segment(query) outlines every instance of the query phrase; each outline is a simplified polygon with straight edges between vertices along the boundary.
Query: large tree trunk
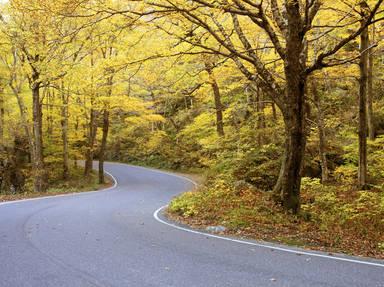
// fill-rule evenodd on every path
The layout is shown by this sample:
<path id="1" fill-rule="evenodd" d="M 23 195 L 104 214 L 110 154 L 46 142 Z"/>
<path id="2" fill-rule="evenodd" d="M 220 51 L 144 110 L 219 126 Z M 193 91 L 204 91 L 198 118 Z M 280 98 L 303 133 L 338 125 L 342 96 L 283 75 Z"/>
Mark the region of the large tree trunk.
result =
<path id="1" fill-rule="evenodd" d="M 373 51 L 371 50 L 370 49 L 369 54 L 368 79 L 367 81 L 368 83 L 367 104 L 367 117 L 368 127 L 369 139 L 373 141 L 374 139 L 375 141 L 375 126 L 374 122 L 373 101 L 374 94 L 373 87 L 373 74 L 374 62 Z M 372 39 L 371 43 L 374 43 L 375 39 L 375 27 L 376 26 L 372 25 Z"/>
<path id="2" fill-rule="evenodd" d="M 94 149 L 94 145 L 96 137 L 97 129 L 97 111 L 92 108 L 90 112 L 90 119 L 88 129 L 88 143 L 86 153 L 86 159 L 85 163 L 84 176 L 89 179 L 93 167 Z"/>
<path id="3" fill-rule="evenodd" d="M 316 85 L 316 83 L 312 83 L 312 91 L 314 103 L 317 110 L 317 124 L 319 139 L 319 152 L 320 162 L 322 174 L 322 183 L 326 183 L 329 179 L 329 173 L 327 157 L 326 148 L 327 143 L 326 142 L 326 138 L 324 118 L 324 114 L 321 102 Z"/>
<path id="4" fill-rule="evenodd" d="M 282 162 L 279 178 L 274 189 L 274 193 L 278 195 L 282 202 L 284 207 L 296 214 L 300 211 L 300 200 L 301 178 L 301 173 L 302 165 L 306 142 L 306 137 L 304 120 L 294 112 L 287 112 L 284 118 L 285 122 L 286 136 L 285 149 Z"/>
<path id="5" fill-rule="evenodd" d="M 104 168 L 105 154 L 107 143 L 109 128 L 109 112 L 107 108 L 105 108 L 103 112 L 103 123 L 102 134 L 102 138 L 99 156 L 99 183 L 101 184 L 105 184 Z"/>
<path id="6" fill-rule="evenodd" d="M 361 42 L 360 45 L 360 58 L 359 65 L 360 69 L 359 90 L 359 155 L 358 178 L 358 182 L 359 188 L 363 189 L 367 189 L 367 91 L 368 69 L 368 55 L 369 41 L 368 28 L 365 28 L 360 37 Z M 363 15 L 362 25 L 364 24 L 364 20 L 367 16 L 368 10 L 368 4 L 363 0 L 360 4 Z"/>
<path id="7" fill-rule="evenodd" d="M 286 41 L 286 57 L 284 60 L 284 68 L 286 80 L 285 93 L 285 106 L 283 112 L 285 126 L 286 136 L 285 150 L 284 154 L 279 178 L 275 187 L 274 191 L 280 198 L 285 209 L 289 210 L 296 214 L 300 211 L 301 172 L 306 143 L 305 114 L 305 98 L 306 82 L 307 78 L 305 73 L 306 51 L 304 44 L 305 40 L 303 39 L 301 18 L 297 1 L 293 1 L 286 4 L 288 21 Z"/>
<path id="8" fill-rule="evenodd" d="M 279 177 L 275 186 L 273 192 L 278 200 L 281 201 L 286 210 L 290 210 L 295 214 L 299 213 L 300 209 L 301 172 L 305 150 L 306 142 L 305 111 L 304 107 L 305 89 L 305 79 L 300 79 L 296 75 L 298 74 L 291 74 L 287 79 L 287 92 L 289 96 L 286 108 L 283 113 L 286 137 L 285 146 Z"/>
<path id="9" fill-rule="evenodd" d="M 212 88 L 214 99 L 216 114 L 216 129 L 219 136 L 222 137 L 225 135 L 224 129 L 223 116 L 223 106 L 221 100 L 221 95 L 219 87 L 213 71 L 213 65 L 207 61 L 205 64 L 206 70 L 209 76 L 209 82 Z"/>
<path id="10" fill-rule="evenodd" d="M 34 192 L 44 192 L 47 186 L 46 181 L 46 175 L 44 163 L 43 147 L 42 124 L 42 120 L 43 116 L 42 111 L 42 106 L 40 100 L 40 83 L 35 81 L 32 85 L 33 109 L 33 123 L 34 147 L 33 162 L 34 184 Z"/>
<path id="11" fill-rule="evenodd" d="M 62 92 L 61 90 L 62 96 L 61 94 L 62 98 L 61 117 L 62 117 L 61 121 L 61 125 L 62 129 L 61 133 L 63 144 L 63 179 L 68 181 L 69 177 L 69 153 L 68 132 L 68 112 L 69 96 L 66 92 L 64 88 L 64 85 L 62 85 Z"/>

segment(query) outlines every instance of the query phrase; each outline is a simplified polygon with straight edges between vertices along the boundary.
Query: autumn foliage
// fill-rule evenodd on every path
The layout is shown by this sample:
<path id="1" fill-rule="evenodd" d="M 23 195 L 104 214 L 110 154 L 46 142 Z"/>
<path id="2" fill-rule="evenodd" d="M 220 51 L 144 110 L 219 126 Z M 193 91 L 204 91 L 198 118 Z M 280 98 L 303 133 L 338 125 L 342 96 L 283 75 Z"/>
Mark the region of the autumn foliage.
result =
<path id="1" fill-rule="evenodd" d="M 171 0 L 133 1 L 91 0 L 29 1 L 11 0 L 1 5 L 0 30 L 0 192 L 4 194 L 44 193 L 57 183 L 73 182 L 82 170 L 84 182 L 94 183 L 93 162 L 99 161 L 98 183 L 104 184 L 104 162 L 110 160 L 176 170 L 187 170 L 206 175 L 207 183 L 199 192 L 183 195 L 171 204 L 171 213 L 196 224 L 224 224 L 232 231 L 260 238 L 296 243 L 382 257 L 383 247 L 384 158 L 383 27 L 383 0 L 356 1 L 286 0 L 247 1 L 229 0 Z"/>

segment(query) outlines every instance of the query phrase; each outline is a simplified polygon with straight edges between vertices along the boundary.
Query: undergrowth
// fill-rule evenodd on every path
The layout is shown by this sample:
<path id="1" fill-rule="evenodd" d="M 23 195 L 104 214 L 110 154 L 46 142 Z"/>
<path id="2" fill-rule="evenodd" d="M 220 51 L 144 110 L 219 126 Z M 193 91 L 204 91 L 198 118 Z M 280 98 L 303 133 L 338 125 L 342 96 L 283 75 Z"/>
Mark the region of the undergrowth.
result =
<path id="1" fill-rule="evenodd" d="M 83 168 L 79 167 L 75 167 L 71 168 L 69 180 L 64 180 L 62 177 L 62 170 L 60 166 L 51 165 L 48 171 L 48 177 L 49 179 L 48 184 L 48 188 L 45 192 L 37 193 L 33 191 L 33 176 L 27 176 L 27 180 L 23 188 L 22 192 L 15 193 L 9 192 L 0 192 L 0 201 L 8 201 L 21 199 L 28 198 L 33 198 L 38 197 L 73 193 L 97 190 L 107 187 L 111 184 L 111 180 L 106 176 L 106 184 L 102 185 L 98 184 L 98 176 L 96 172 L 92 171 L 90 178 L 87 180 L 84 179 Z M 26 174 L 29 171 L 25 171 Z"/>
<path id="2" fill-rule="evenodd" d="M 172 217 L 197 227 L 204 227 L 212 225 L 222 225 L 227 227 L 227 232 L 262 240 L 266 240 L 335 252 L 342 252 L 357 255 L 384 258 L 384 193 L 379 189 L 368 191 L 357 191 L 350 185 L 322 185 L 318 179 L 304 178 L 302 184 L 302 212 L 297 216 L 287 213 L 273 201 L 270 193 L 259 191 L 249 186 L 239 187 L 224 180 L 215 180 L 202 187 L 198 191 L 186 193 L 174 199 L 169 207 L 168 213 Z"/>

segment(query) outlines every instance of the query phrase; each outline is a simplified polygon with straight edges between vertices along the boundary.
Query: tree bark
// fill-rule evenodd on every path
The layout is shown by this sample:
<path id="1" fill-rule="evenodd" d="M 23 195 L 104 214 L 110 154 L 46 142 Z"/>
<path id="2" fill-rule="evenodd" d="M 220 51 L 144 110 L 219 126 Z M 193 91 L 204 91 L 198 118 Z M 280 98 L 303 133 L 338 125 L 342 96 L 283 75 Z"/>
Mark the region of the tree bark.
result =
<path id="1" fill-rule="evenodd" d="M 304 107 L 301 112 L 299 104 L 297 107 L 297 113 L 292 110 L 286 111 L 284 117 L 286 137 L 285 148 L 283 156 L 280 174 L 274 189 L 274 192 L 282 202 L 283 206 L 288 210 L 290 210 L 295 214 L 299 213 L 300 209 L 301 172 L 306 142 L 305 123 L 302 117 L 304 114 Z M 304 96 L 304 92 L 299 92 L 297 96 L 298 100 Z"/>
<path id="2" fill-rule="evenodd" d="M 68 114 L 69 96 L 66 92 L 64 88 L 64 84 L 62 84 L 61 91 L 62 104 L 61 111 L 61 126 L 62 128 L 61 133 L 63 144 L 63 179 L 68 181 L 69 177 L 69 153 L 68 132 Z"/>
<path id="3" fill-rule="evenodd" d="M 360 36 L 360 51 L 361 55 L 360 56 L 359 66 L 360 70 L 359 87 L 359 155 L 358 178 L 358 184 L 360 189 L 367 189 L 367 91 L 368 69 L 368 55 L 369 41 L 368 28 L 365 28 Z M 363 16 L 361 21 L 362 25 L 363 25 L 369 9 L 367 3 L 363 0 L 360 5 Z"/>
<path id="4" fill-rule="evenodd" d="M 47 112 L 46 121 L 46 135 L 49 140 L 51 140 L 53 135 L 53 106 L 54 92 L 51 92 L 49 88 L 45 88 L 44 91 L 43 96 L 46 100 L 47 105 L 46 106 L 46 114 Z"/>
<path id="5" fill-rule="evenodd" d="M 285 105 L 282 111 L 284 119 L 286 136 L 285 148 L 279 178 L 274 189 L 274 193 L 282 202 L 285 209 L 291 211 L 295 214 L 299 213 L 300 207 L 301 172 L 306 143 L 305 110 L 305 96 L 307 76 L 305 72 L 306 54 L 306 50 L 304 45 L 305 39 L 303 38 L 301 18 L 299 8 L 297 1 L 286 2 L 288 23 L 287 27 L 286 44 L 286 56 L 284 60 L 284 68 L 286 80 L 285 91 Z"/>
<path id="6" fill-rule="evenodd" d="M 271 105 L 272 109 L 272 113 L 274 121 L 277 121 L 277 112 L 275 103 L 272 103 Z"/>
<path id="7" fill-rule="evenodd" d="M 46 175 L 44 163 L 43 147 L 42 124 L 43 119 L 42 107 L 40 99 L 40 84 L 37 80 L 39 76 L 34 74 L 34 81 L 31 86 L 32 91 L 33 103 L 33 121 L 34 147 L 33 162 L 34 184 L 34 191 L 39 193 L 45 191 L 47 187 L 46 180 Z"/>
<path id="8" fill-rule="evenodd" d="M 214 99 L 216 115 L 216 128 L 217 132 L 220 137 L 224 137 L 225 135 L 224 129 L 223 114 L 223 106 L 221 100 L 221 95 L 219 87 L 213 71 L 213 65 L 207 61 L 205 63 L 205 67 L 207 72 L 209 76 L 209 82 L 212 88 Z"/>
<path id="9" fill-rule="evenodd" d="M 28 118 L 28 114 L 26 106 L 22 97 L 20 94 L 21 88 L 23 84 L 23 81 L 18 80 L 18 75 L 16 71 L 16 67 L 18 64 L 18 57 L 15 49 L 13 47 L 12 51 L 13 61 L 11 73 L 10 80 L 8 84 L 11 89 L 17 100 L 18 105 L 20 114 L 21 122 L 27 138 L 29 146 L 29 158 L 31 163 L 33 163 L 34 157 L 34 145 L 33 134 L 31 128 L 30 122 Z"/>
<path id="10" fill-rule="evenodd" d="M 107 143 L 109 128 L 109 112 L 107 108 L 106 107 L 103 111 L 103 123 L 102 134 L 102 138 L 99 156 L 99 183 L 104 185 L 105 181 L 104 168 L 105 154 Z"/>
<path id="11" fill-rule="evenodd" d="M 89 179 L 93 167 L 94 149 L 94 145 L 96 137 L 97 129 L 97 111 L 92 108 L 91 107 L 90 116 L 90 120 L 88 126 L 88 143 L 86 153 L 86 158 L 84 172 L 84 176 Z"/>
<path id="12" fill-rule="evenodd" d="M 113 155 L 113 159 L 116 159 L 118 161 L 122 161 L 121 148 L 121 140 L 120 136 L 117 135 L 114 141 L 113 151 L 114 149 Z"/>
<path id="13" fill-rule="evenodd" d="M 372 48 L 369 52 L 368 78 L 367 83 L 368 87 L 367 100 L 367 115 L 368 131 L 368 135 L 370 140 L 375 140 L 375 126 L 374 121 L 373 100 L 374 95 L 373 86 L 373 78 L 374 60 Z M 371 43 L 374 43 L 375 39 L 375 27 L 373 23 L 372 28 L 372 39 Z"/>
<path id="14" fill-rule="evenodd" d="M 262 146 L 264 142 L 263 140 L 264 138 L 262 131 L 262 130 L 266 128 L 265 109 L 264 99 L 262 94 L 259 88 L 257 86 L 256 91 L 256 105 L 257 117 L 257 121 L 258 137 L 257 135 L 258 146 Z"/>
<path id="15" fill-rule="evenodd" d="M 19 109 L 21 121 L 25 134 L 27 137 L 28 142 L 29 146 L 29 150 L 31 162 L 33 162 L 34 158 L 33 153 L 34 155 L 34 142 L 31 129 L 30 127 L 30 123 L 28 119 L 27 110 L 24 101 L 19 92 L 18 89 L 11 85 L 11 87 L 15 96 L 16 97 Z"/>
<path id="16" fill-rule="evenodd" d="M 295 214 L 299 213 L 300 208 L 301 173 L 306 143 L 305 120 L 304 98 L 305 92 L 305 80 L 303 79 L 299 80 L 287 79 L 287 83 L 292 82 L 292 85 L 288 86 L 287 88 L 290 100 L 287 104 L 287 108 L 283 112 L 285 127 L 286 138 L 285 145 L 285 150 L 283 155 L 280 173 L 273 192 L 278 200 L 281 201 L 286 210 L 290 210 Z M 293 78 L 298 78 L 292 74 Z"/>
<path id="17" fill-rule="evenodd" d="M 99 154 L 99 184 L 104 184 L 105 182 L 104 164 L 105 158 L 105 154 L 106 150 L 109 131 L 109 124 L 110 126 L 109 117 L 109 107 L 108 103 L 104 103 L 103 115 L 102 138 Z M 113 85 L 114 73 L 115 73 L 114 69 L 107 70 L 112 74 L 107 78 L 107 83 L 108 89 L 107 93 L 108 97 L 111 97 L 113 92 Z M 109 50 L 110 54 L 108 55 L 112 56 L 113 50 L 112 46 Z M 107 55 L 105 53 L 104 58 L 107 58 Z M 153 93 L 152 96 L 154 96 Z"/>
<path id="18" fill-rule="evenodd" d="M 327 157 L 326 149 L 327 143 L 325 130 L 324 115 L 320 97 L 319 98 L 318 90 L 316 86 L 316 83 L 312 83 L 312 92 L 313 96 L 314 104 L 317 110 L 317 124 L 319 140 L 319 153 L 322 175 L 321 180 L 322 178 L 322 183 L 325 183 L 329 181 L 329 173 Z"/>
<path id="19" fill-rule="evenodd" d="M 4 105 L 4 88 L 2 87 L 0 87 L 0 152 L 4 151 L 5 147 L 4 138 L 4 118 L 5 114 Z"/>

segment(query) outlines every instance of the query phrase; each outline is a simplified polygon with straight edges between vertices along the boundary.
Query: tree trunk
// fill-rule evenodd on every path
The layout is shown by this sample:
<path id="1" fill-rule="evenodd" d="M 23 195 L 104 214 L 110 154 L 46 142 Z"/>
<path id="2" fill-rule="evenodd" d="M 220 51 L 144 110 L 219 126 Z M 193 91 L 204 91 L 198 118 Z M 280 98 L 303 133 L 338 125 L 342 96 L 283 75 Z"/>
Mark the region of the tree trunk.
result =
<path id="1" fill-rule="evenodd" d="M 209 76 L 209 81 L 213 92 L 215 105 L 216 115 L 216 129 L 219 136 L 222 137 L 225 135 L 224 129 L 223 116 L 223 106 L 221 101 L 221 97 L 220 90 L 213 71 L 213 65 L 210 63 L 206 62 L 205 64 L 206 70 Z"/>
<path id="2" fill-rule="evenodd" d="M 277 121 L 277 112 L 276 108 L 275 103 L 272 103 L 271 105 L 272 109 L 272 113 L 274 121 Z"/>
<path id="3" fill-rule="evenodd" d="M 54 96 L 53 91 L 52 94 L 49 88 L 46 88 L 44 89 L 43 98 L 45 98 L 47 103 L 46 108 L 47 117 L 46 118 L 46 134 L 48 139 L 51 140 L 52 140 L 53 134 L 53 108 L 54 100 L 53 102 Z"/>
<path id="4" fill-rule="evenodd" d="M 264 112 L 265 108 L 264 99 L 259 88 L 256 88 L 256 105 L 257 117 L 257 121 L 258 137 L 257 135 L 258 146 L 262 146 L 264 143 L 263 138 L 264 140 L 264 134 L 263 136 L 262 130 L 266 128 L 266 123 L 265 114 Z"/>
<path id="5" fill-rule="evenodd" d="M 33 162 L 34 158 L 34 142 L 31 129 L 30 127 L 30 123 L 28 119 L 27 110 L 24 101 L 19 92 L 18 89 L 11 85 L 12 90 L 17 100 L 18 105 L 20 114 L 20 116 L 23 128 L 28 141 L 29 147 L 29 151 L 31 162 Z"/>
<path id="6" fill-rule="evenodd" d="M 65 92 L 64 85 L 62 85 L 62 97 L 61 118 L 62 116 L 61 122 L 61 126 L 62 128 L 61 133 L 63 144 L 63 179 L 68 181 L 69 177 L 69 154 L 68 133 L 68 111 L 69 97 L 68 93 Z"/>
<path id="7" fill-rule="evenodd" d="M 109 107 L 107 103 L 104 103 L 103 116 L 102 138 L 101 145 L 99 153 L 99 184 L 105 184 L 104 163 L 105 159 L 105 155 L 107 144 L 109 129 Z M 112 75 L 108 77 L 107 81 L 108 89 L 108 94 L 107 92 L 108 97 L 111 97 L 113 92 L 113 85 L 114 71 L 113 69 L 109 72 L 112 72 Z M 111 49 L 111 54 L 113 50 Z M 153 93 L 152 96 L 154 96 Z"/>
<path id="8" fill-rule="evenodd" d="M 319 140 L 319 152 L 320 162 L 322 174 L 322 183 L 325 183 L 329 181 L 329 172 L 327 159 L 326 146 L 327 145 L 326 141 L 326 137 L 324 119 L 324 114 L 321 102 L 316 85 L 316 83 L 312 83 L 312 92 L 315 106 L 317 110 L 317 124 Z"/>
<path id="9" fill-rule="evenodd" d="M 367 117 L 368 127 L 369 139 L 373 141 L 374 139 L 375 141 L 375 126 L 374 122 L 373 101 L 374 94 L 373 87 L 373 75 L 374 61 L 373 52 L 371 49 L 369 52 L 369 57 L 368 76 L 368 80 L 367 107 Z M 375 39 L 375 27 L 376 26 L 372 25 L 372 39 L 371 43 L 374 43 Z"/>
<path id="10" fill-rule="evenodd" d="M 359 66 L 360 70 L 359 89 L 359 155 L 358 178 L 358 184 L 360 189 L 367 189 L 367 112 L 367 91 L 368 69 L 368 55 L 369 41 L 368 28 L 365 28 L 360 37 L 360 53 L 361 53 L 360 57 Z M 360 4 L 363 15 L 361 23 L 363 25 L 367 16 L 368 10 L 368 4 L 363 0 Z"/>
<path id="11" fill-rule="evenodd" d="M 287 78 L 287 93 L 289 96 L 289 100 L 283 113 L 286 137 L 285 146 L 279 177 L 275 186 L 273 192 L 278 201 L 281 201 L 285 209 L 290 210 L 295 214 L 299 213 L 300 208 L 301 173 L 306 143 L 305 118 L 304 100 L 305 96 L 305 79 L 304 79 L 298 81 Z M 297 78 L 295 74 L 291 77 Z M 293 85 L 289 85 L 290 81 Z"/>
<path id="12" fill-rule="evenodd" d="M 5 147 L 4 138 L 4 118 L 5 114 L 4 105 L 4 88 L 0 87 L 0 153 L 2 150 L 3 152 Z"/>
<path id="13" fill-rule="evenodd" d="M 34 191 L 39 193 L 46 191 L 46 175 L 44 163 L 43 147 L 42 124 L 42 117 L 43 119 L 42 110 L 42 106 L 40 100 L 40 83 L 35 81 L 32 85 L 33 109 L 33 123 L 34 147 L 33 162 L 34 184 Z"/>
<path id="14" fill-rule="evenodd" d="M 99 183 L 101 184 L 105 184 L 104 168 L 105 154 L 109 129 L 109 112 L 107 108 L 105 108 L 103 112 L 103 123 L 102 134 L 102 138 L 99 156 Z"/>
<path id="15" fill-rule="evenodd" d="M 86 152 L 86 159 L 85 163 L 84 176 L 89 179 L 93 167 L 94 149 L 94 145 L 96 137 L 97 129 L 97 111 L 92 108 L 90 112 L 90 119 L 88 129 L 88 144 Z"/>
<path id="16" fill-rule="evenodd" d="M 117 160 L 117 161 L 121 161 L 122 160 L 121 151 L 121 138 L 117 135 L 115 139 L 114 149 L 114 153 L 113 158 Z"/>
<path id="17" fill-rule="evenodd" d="M 285 92 L 285 106 L 282 112 L 284 118 L 286 137 L 285 149 L 279 177 L 273 192 L 279 197 L 285 209 L 291 211 L 295 214 L 299 213 L 300 207 L 301 172 L 306 143 L 305 116 L 305 94 L 307 77 L 305 73 L 306 56 L 305 41 L 303 38 L 301 18 L 297 1 L 287 1 L 286 5 L 288 22 L 286 40 L 286 57 L 284 60 L 284 70 L 286 79 Z"/>
<path id="18" fill-rule="evenodd" d="M 282 202 L 283 206 L 288 210 L 291 210 L 295 215 L 300 211 L 300 200 L 301 178 L 301 172 L 306 142 L 304 121 L 296 113 L 290 113 L 284 116 L 286 133 L 285 151 L 284 152 L 279 178 L 274 189 L 274 192 Z"/>

